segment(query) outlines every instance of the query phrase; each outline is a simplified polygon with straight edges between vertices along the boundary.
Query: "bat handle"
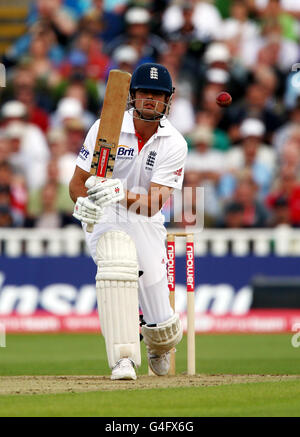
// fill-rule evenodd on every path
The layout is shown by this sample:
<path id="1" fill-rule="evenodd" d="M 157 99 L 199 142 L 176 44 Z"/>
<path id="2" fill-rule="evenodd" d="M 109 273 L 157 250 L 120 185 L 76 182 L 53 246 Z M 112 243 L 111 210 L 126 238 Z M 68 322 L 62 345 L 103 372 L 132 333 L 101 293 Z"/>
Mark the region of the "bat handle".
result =
<path id="1" fill-rule="evenodd" d="M 94 228 L 94 224 L 88 223 L 86 229 L 86 230 L 88 233 L 92 233 Z M 95 178 L 98 180 L 101 180 L 106 178 L 100 177 Z"/>
<path id="2" fill-rule="evenodd" d="M 87 232 L 92 233 L 94 228 L 94 225 L 90 223 L 88 223 L 86 229 Z"/>

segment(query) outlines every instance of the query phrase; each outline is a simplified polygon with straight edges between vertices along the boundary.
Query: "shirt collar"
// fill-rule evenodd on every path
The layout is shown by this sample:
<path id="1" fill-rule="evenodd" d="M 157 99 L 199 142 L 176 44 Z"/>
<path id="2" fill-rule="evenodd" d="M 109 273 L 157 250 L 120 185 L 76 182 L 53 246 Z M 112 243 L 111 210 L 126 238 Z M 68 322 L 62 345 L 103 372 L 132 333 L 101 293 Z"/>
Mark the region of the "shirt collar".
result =
<path id="1" fill-rule="evenodd" d="M 133 120 L 133 115 L 132 117 L 133 110 L 129 110 L 124 113 L 124 116 L 121 131 L 124 133 L 128 133 L 136 135 L 135 134 L 135 130 Z M 160 125 L 164 127 L 159 127 L 155 135 L 159 137 L 160 136 L 171 136 L 172 134 L 172 127 L 170 123 L 167 119 L 160 121 Z"/>

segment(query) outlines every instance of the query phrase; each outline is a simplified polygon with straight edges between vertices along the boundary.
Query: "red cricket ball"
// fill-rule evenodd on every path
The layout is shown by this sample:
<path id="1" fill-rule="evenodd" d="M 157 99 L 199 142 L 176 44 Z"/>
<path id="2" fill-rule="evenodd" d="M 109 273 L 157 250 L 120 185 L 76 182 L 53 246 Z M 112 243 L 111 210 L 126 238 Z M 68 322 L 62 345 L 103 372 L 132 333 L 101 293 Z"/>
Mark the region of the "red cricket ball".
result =
<path id="1" fill-rule="evenodd" d="M 216 102 L 219 106 L 223 107 L 227 107 L 228 106 L 232 103 L 232 99 L 231 95 L 227 92 L 223 91 L 218 94 L 216 98 Z"/>

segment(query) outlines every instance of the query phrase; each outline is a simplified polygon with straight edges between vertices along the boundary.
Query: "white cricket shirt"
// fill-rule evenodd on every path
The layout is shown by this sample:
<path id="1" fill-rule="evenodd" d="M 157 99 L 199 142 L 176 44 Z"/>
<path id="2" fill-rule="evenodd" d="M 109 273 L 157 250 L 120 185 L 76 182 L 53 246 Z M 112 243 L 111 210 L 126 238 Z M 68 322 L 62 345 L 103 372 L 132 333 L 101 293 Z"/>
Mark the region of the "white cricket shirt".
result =
<path id="1" fill-rule="evenodd" d="M 119 178 L 124 185 L 124 188 L 137 194 L 146 194 L 150 187 L 151 182 L 181 190 L 184 174 L 184 165 L 187 154 L 187 144 L 184 138 L 172 125 L 167 119 L 162 121 L 157 131 L 145 144 L 139 152 L 138 139 L 136 135 L 133 121 L 132 110 L 125 112 L 116 157 L 113 174 L 114 178 Z M 92 126 L 89 131 L 76 161 L 76 165 L 89 173 L 90 170 L 97 133 L 99 125 L 99 119 Z M 127 211 L 121 204 L 111 206 L 111 212 L 122 216 L 126 215 L 128 221 L 142 220 L 163 222 L 163 216 L 160 211 L 152 217 L 148 218 Z"/>

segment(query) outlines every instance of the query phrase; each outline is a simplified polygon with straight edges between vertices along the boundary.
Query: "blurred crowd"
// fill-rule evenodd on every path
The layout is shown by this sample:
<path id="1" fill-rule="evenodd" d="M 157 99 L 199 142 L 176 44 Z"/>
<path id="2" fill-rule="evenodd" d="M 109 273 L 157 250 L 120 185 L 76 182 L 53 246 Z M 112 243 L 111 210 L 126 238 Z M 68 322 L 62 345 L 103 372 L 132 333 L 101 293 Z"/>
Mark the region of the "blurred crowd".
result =
<path id="1" fill-rule="evenodd" d="M 183 187 L 204 187 L 204 219 L 206 227 L 240 228 L 271 227 L 286 224 L 295 227 L 300 225 L 300 74 L 300 45 L 300 0 L 148 0 L 35 0 L 30 5 L 27 20 L 27 32 L 14 43 L 1 59 L 6 68 L 6 87 L 0 90 L 0 227 L 60 227 L 79 223 L 72 217 L 73 205 L 68 193 L 68 184 L 74 170 L 76 158 L 89 127 L 99 116 L 109 70 L 116 67 L 130 72 L 143 62 L 157 62 L 166 66 L 171 73 L 176 90 L 168 118 L 186 138 L 189 148 Z M 216 95 L 223 90 L 229 91 L 234 101 L 230 107 L 222 108 L 216 104 Z M 191 194 L 187 199 L 198 214 L 197 194 Z M 168 224 L 176 227 L 186 225 L 184 217 L 182 223 Z"/>

